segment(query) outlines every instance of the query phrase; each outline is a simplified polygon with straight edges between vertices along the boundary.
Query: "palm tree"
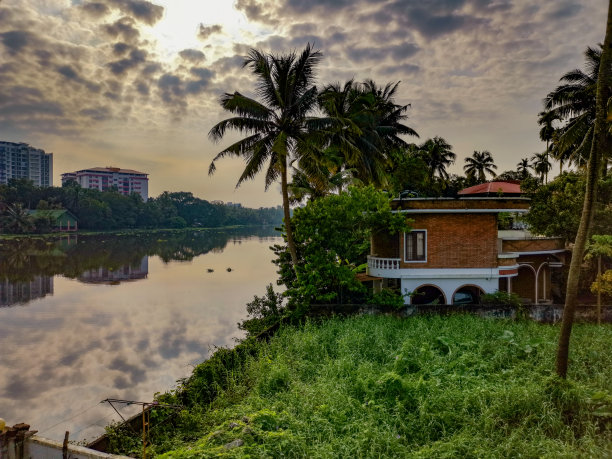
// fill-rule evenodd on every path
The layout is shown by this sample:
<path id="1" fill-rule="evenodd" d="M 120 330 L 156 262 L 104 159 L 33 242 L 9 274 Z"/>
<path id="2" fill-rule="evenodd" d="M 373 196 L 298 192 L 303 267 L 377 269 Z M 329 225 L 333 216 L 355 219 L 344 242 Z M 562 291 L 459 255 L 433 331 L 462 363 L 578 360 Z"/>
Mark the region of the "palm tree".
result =
<path id="1" fill-rule="evenodd" d="M 540 153 L 536 153 L 532 156 L 531 161 L 531 167 L 536 173 L 540 175 L 540 181 L 543 183 L 547 183 L 547 179 L 548 173 L 551 169 L 552 165 L 549 161 L 547 152 Z"/>
<path id="2" fill-rule="evenodd" d="M 434 137 L 433 139 L 429 139 L 419 146 L 417 151 L 417 155 L 422 158 L 427 165 L 429 170 L 429 175 L 430 181 L 433 181 L 434 176 L 436 173 L 440 179 L 447 180 L 449 175 L 445 168 L 454 163 L 456 156 L 452 151 L 452 146 L 446 142 L 442 137 Z"/>
<path id="3" fill-rule="evenodd" d="M 399 83 L 390 83 L 380 88 L 374 81 L 368 80 L 360 84 L 350 80 L 341 87 L 339 83 L 330 84 L 321 91 L 319 98 L 319 105 L 324 116 L 316 121 L 316 130 L 320 132 L 327 131 L 324 140 L 326 154 L 330 152 L 343 158 L 343 167 L 352 170 L 354 177 L 364 183 L 372 183 L 377 186 L 384 186 L 387 181 L 386 171 L 391 162 L 391 153 L 394 148 L 409 146 L 399 135 L 419 136 L 414 130 L 402 123 L 407 117 L 408 105 L 399 105 L 394 101 Z M 303 161 L 299 165 L 304 169 L 308 169 Z"/>
<path id="4" fill-rule="evenodd" d="M 520 160 L 520 161 L 517 165 L 517 171 L 520 176 L 522 181 L 523 180 L 531 175 L 530 174 L 529 170 L 531 166 L 529 158 L 524 158 Z"/>
<path id="5" fill-rule="evenodd" d="M 546 151 L 547 155 L 551 153 L 555 142 L 551 146 L 551 142 L 557 137 L 555 128 L 552 123 L 560 120 L 558 112 L 552 111 L 543 111 L 538 114 L 538 123 L 541 127 L 539 134 L 540 140 L 547 142 L 546 143 Z M 556 158 L 560 161 L 560 173 L 562 173 L 563 159 Z"/>
<path id="6" fill-rule="evenodd" d="M 478 181 L 482 183 L 486 181 L 486 172 L 494 176 L 497 168 L 489 151 L 474 151 L 472 157 L 465 158 L 466 165 L 464 166 L 464 170 L 468 178 L 477 176 Z"/>
<path id="7" fill-rule="evenodd" d="M 609 82 L 612 77 L 612 0 L 608 6 L 608 11 L 606 31 L 600 59 L 602 65 L 598 66 L 594 123 L 591 147 L 587 169 L 587 180 L 583 207 L 579 227 L 575 241 L 568 275 L 566 291 L 566 299 L 556 357 L 556 374 L 562 378 L 566 378 L 569 358 L 569 348 L 571 332 L 577 303 L 577 298 L 582 260 L 587 240 L 592 224 L 594 210 L 597 199 L 598 180 L 601 174 L 602 164 L 606 162 L 608 151 L 609 123 L 607 119 L 610 95 L 612 94 Z"/>
<path id="8" fill-rule="evenodd" d="M 567 123 L 560 128 L 560 132 L 555 149 L 555 156 L 562 156 L 571 150 L 571 162 L 586 164 L 586 158 L 588 158 L 593 136 L 596 110 L 596 92 L 598 81 L 598 74 L 602 53 L 601 49 L 588 47 L 585 52 L 586 64 L 585 62 L 586 71 L 575 69 L 563 75 L 560 80 L 564 83 L 556 88 L 545 97 L 544 104 L 547 112 L 546 116 L 555 119 L 563 120 Z M 608 77 L 606 85 L 609 92 L 612 85 L 612 78 Z"/>
<path id="9" fill-rule="evenodd" d="M 322 54 L 309 45 L 298 55 L 294 52 L 284 55 L 265 54 L 255 49 L 251 49 L 242 66 L 249 68 L 257 79 L 256 94 L 261 101 L 246 96 L 238 92 L 232 94 L 226 93 L 220 99 L 221 106 L 235 116 L 219 122 L 209 131 L 209 137 L 216 142 L 222 139 L 227 130 L 237 130 L 247 136 L 226 148 L 216 155 L 209 167 L 209 175 L 215 172 L 215 162 L 226 156 L 235 156 L 244 158 L 247 165 L 239 178 L 236 187 L 248 179 L 252 179 L 267 165 L 265 176 L 265 185 L 266 189 L 280 177 L 284 212 L 284 218 L 288 247 L 294 268 L 298 264 L 297 254 L 290 221 L 290 212 L 287 182 L 288 162 L 303 155 L 310 146 L 306 124 L 307 116 L 316 108 L 317 98 L 317 90 L 313 83 L 315 78 L 314 72 Z"/>

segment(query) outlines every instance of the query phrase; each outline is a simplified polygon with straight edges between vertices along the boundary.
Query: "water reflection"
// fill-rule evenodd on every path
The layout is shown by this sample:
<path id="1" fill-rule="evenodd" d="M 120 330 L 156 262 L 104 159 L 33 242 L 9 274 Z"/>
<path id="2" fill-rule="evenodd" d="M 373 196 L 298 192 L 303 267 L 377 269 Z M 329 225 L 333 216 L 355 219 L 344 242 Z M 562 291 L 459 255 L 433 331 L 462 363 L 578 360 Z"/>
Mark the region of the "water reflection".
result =
<path id="1" fill-rule="evenodd" d="M 49 294 L 53 295 L 53 278 L 49 276 L 36 275 L 31 281 L 24 281 L 10 282 L 7 278 L 0 282 L 0 307 L 5 307 L 17 305 L 23 305 L 35 299 L 44 297 Z"/>
<path id="2" fill-rule="evenodd" d="M 252 231 L 242 229 L 229 232 L 172 233 L 133 237 L 95 237 L 56 241 L 26 240 L 3 242 L 0 248 L 0 285 L 14 285 L 48 278 L 52 287 L 45 295 L 31 296 L 27 308 L 0 308 L 0 413 L 9 423 L 28 422 L 44 436 L 61 440 L 66 429 L 74 440 L 95 437 L 115 415 L 109 407 L 97 403 L 108 397 L 150 402 L 154 392 L 168 390 L 180 378 L 188 375 L 193 365 L 205 359 L 214 346 L 231 346 L 240 333 L 235 324 L 245 317 L 245 305 L 254 294 L 263 295 L 266 285 L 276 277 L 268 247 L 279 240 L 272 229 Z M 131 276 L 143 278 L 134 282 L 122 282 Z"/>

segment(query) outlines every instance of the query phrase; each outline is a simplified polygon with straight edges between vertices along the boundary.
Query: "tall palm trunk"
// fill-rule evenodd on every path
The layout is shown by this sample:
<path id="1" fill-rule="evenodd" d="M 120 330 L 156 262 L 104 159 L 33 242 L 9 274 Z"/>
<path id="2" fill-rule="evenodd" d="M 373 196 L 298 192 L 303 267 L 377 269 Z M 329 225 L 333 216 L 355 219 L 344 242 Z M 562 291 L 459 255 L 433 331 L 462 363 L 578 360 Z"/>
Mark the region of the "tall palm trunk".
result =
<path id="1" fill-rule="evenodd" d="M 287 238 L 287 243 L 289 251 L 291 255 L 292 263 L 294 270 L 296 269 L 298 262 L 297 253 L 292 230 L 290 218 L 290 211 L 288 191 L 287 172 L 286 156 L 280 161 L 281 175 L 281 189 L 283 201 L 284 220 Z"/>
<path id="2" fill-rule="evenodd" d="M 583 209 L 580 223 L 573 250 L 569 273 L 568 277 L 566 299 L 556 358 L 556 372 L 561 378 L 566 378 L 568 363 L 570 338 L 575 312 L 580 272 L 584 251 L 592 220 L 597 194 L 597 184 L 601 169 L 601 161 L 604 155 L 606 147 L 607 128 L 606 124 L 607 114 L 607 103 L 609 96 L 607 83 L 610 76 L 610 72 L 612 36 L 612 0 L 609 0 L 606 31 L 598 74 L 598 81 L 596 99 L 596 114 L 593 138 L 587 172 L 587 181 Z"/>

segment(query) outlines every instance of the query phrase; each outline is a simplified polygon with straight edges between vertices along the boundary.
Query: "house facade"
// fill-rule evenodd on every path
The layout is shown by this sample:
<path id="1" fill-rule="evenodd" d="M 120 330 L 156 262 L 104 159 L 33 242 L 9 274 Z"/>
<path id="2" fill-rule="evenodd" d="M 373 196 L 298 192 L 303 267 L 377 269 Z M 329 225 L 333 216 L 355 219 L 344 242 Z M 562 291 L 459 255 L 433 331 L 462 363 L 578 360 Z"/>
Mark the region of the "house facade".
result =
<path id="1" fill-rule="evenodd" d="M 557 238 L 534 237 L 523 229 L 500 230 L 500 223 L 506 221 L 508 215 L 519 215 L 529 210 L 529 200 L 518 195 L 513 197 L 472 195 L 468 194 L 457 198 L 414 198 L 393 200 L 392 205 L 393 211 L 403 213 L 411 222 L 411 231 L 400 234 L 378 233 L 373 236 L 368 264 L 368 275 L 375 278 L 374 289 L 386 287 L 400 290 L 408 304 L 457 304 L 477 302 L 480 295 L 499 290 L 516 293 L 527 303 L 548 303 L 561 294 L 555 282 L 565 261 L 566 252 L 563 241 Z"/>

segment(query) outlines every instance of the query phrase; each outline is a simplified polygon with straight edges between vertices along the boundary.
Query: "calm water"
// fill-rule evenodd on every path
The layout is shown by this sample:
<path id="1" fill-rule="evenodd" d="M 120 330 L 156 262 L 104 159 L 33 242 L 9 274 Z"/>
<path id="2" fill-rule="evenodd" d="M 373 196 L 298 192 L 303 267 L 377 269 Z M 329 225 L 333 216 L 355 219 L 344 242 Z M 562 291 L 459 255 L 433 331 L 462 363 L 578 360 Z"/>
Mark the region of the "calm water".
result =
<path id="1" fill-rule="evenodd" d="M 280 242 L 277 232 L 271 228 L 195 232 L 133 237 L 122 236 L 86 237 L 73 235 L 54 242 L 27 239 L 0 243 L 0 416 L 10 424 L 27 422 L 43 436 L 60 440 L 68 429 L 71 440 L 94 439 L 111 420 L 119 419 L 110 406 L 99 402 L 105 398 L 151 401 L 154 393 L 171 389 L 177 380 L 189 375 L 193 365 L 205 360 L 214 346 L 233 346 L 235 337 L 243 336 L 235 324 L 246 316 L 245 305 L 255 294 L 263 295 L 265 288 L 276 276 L 269 245 Z M 135 412 L 135 406 L 121 407 L 120 412 L 126 417 Z"/>

